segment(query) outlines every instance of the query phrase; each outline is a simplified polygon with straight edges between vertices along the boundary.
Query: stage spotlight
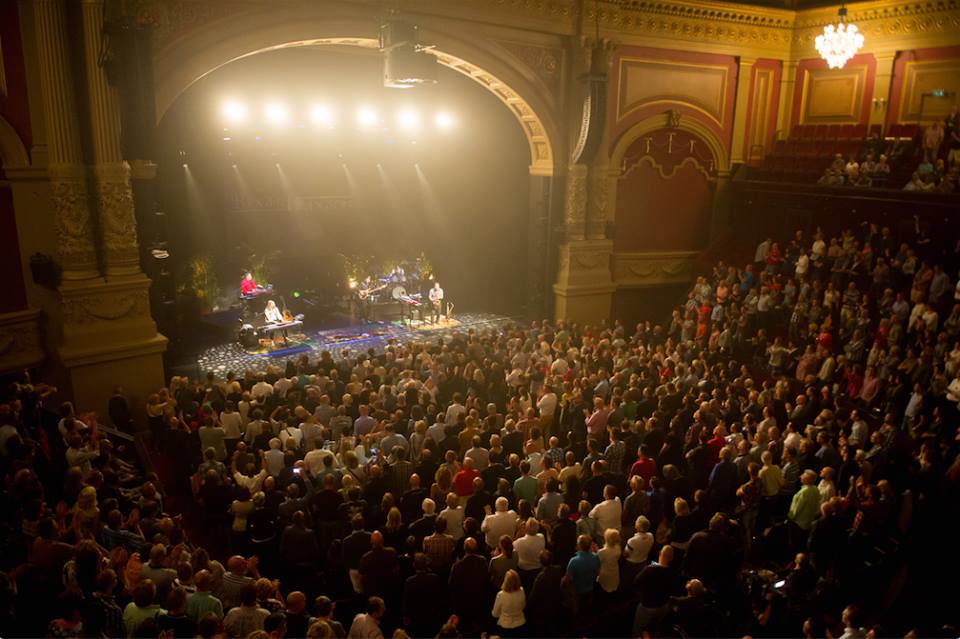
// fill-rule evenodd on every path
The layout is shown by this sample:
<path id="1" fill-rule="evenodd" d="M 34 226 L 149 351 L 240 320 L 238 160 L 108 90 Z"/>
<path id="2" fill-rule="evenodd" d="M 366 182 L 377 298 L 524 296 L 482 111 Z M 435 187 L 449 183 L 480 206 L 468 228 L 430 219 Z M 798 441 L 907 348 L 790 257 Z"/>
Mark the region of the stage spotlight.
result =
<path id="1" fill-rule="evenodd" d="M 268 122 L 275 125 L 285 124 L 289 117 L 289 113 L 287 109 L 284 105 L 277 103 L 271 103 L 266 106 L 264 110 L 264 115 Z"/>
<path id="2" fill-rule="evenodd" d="M 397 114 L 397 122 L 400 127 L 407 130 L 416 129 L 419 123 L 419 118 L 417 112 L 410 110 L 404 110 Z"/>
<path id="3" fill-rule="evenodd" d="M 295 289 L 292 293 L 292 296 L 295 298 L 300 298 L 301 296 L 301 295 L 300 291 L 296 290 Z"/>
<path id="4" fill-rule="evenodd" d="M 224 103 L 222 109 L 223 117 L 229 122 L 234 123 L 238 123 L 246 121 L 248 117 L 248 109 L 246 105 L 240 102 L 231 100 Z"/>
<path id="5" fill-rule="evenodd" d="M 334 122 L 334 115 L 331 109 L 325 106 L 318 105 L 311 108 L 311 119 L 313 124 L 326 128 L 333 128 Z"/>
<path id="6" fill-rule="evenodd" d="M 435 124 L 439 129 L 448 130 L 453 128 L 455 124 L 453 117 L 448 113 L 442 112 L 435 115 Z"/>
<path id="7" fill-rule="evenodd" d="M 379 118 L 374 110 L 367 108 L 362 108 L 357 114 L 357 123 L 364 128 L 372 128 L 378 124 Z"/>

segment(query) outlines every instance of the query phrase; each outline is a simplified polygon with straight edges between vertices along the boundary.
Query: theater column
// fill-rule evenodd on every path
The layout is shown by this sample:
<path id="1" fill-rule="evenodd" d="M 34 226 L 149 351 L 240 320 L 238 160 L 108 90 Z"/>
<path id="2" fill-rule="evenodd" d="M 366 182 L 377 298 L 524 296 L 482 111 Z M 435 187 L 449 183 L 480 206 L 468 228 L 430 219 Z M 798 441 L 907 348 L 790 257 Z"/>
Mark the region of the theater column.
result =
<path id="1" fill-rule="evenodd" d="M 749 125 L 747 121 L 747 114 L 750 98 L 750 81 L 755 59 L 741 57 L 739 61 L 736 89 L 736 97 L 733 128 L 731 144 L 731 163 L 735 165 L 746 163 L 749 157 L 749 150 L 746 146 L 746 132 Z"/>
<path id="2" fill-rule="evenodd" d="M 776 140 L 782 140 L 788 138 L 790 134 L 790 125 L 796 88 L 797 60 L 783 61 L 781 76 L 779 98 L 777 109 L 777 125 Z"/>
<path id="3" fill-rule="evenodd" d="M 873 90 L 873 95 L 869 121 L 870 126 L 876 125 L 885 126 L 888 110 L 893 73 L 896 60 L 896 52 L 875 52 L 874 56 L 876 60 L 876 73 Z"/>
<path id="4" fill-rule="evenodd" d="M 64 282 L 62 291 L 68 290 L 73 283 L 93 280 L 99 276 L 93 223 L 89 204 L 75 93 L 68 47 L 69 37 L 63 0 L 33 0 L 38 62 L 41 78 L 43 110 L 47 133 L 49 160 L 48 169 L 58 237 L 58 255 Z"/>
<path id="5" fill-rule="evenodd" d="M 560 247 L 556 282 L 554 286 L 554 313 L 556 318 L 581 322 L 595 322 L 609 318 L 614 285 L 611 278 L 610 265 L 613 241 L 606 239 L 607 219 L 604 204 L 608 190 L 608 175 L 604 167 L 590 167 L 585 164 L 573 164 L 567 170 L 564 209 L 565 243 Z"/>
<path id="6" fill-rule="evenodd" d="M 70 295 L 64 295 L 64 343 L 60 350 L 78 408 L 104 410 L 114 385 L 123 384 L 135 416 L 143 416 L 144 399 L 164 383 L 162 355 L 168 342 L 157 330 L 151 315 L 149 297 L 150 281 L 141 271 L 129 167 L 121 153 L 119 108 L 115 90 L 108 83 L 100 62 L 104 11 L 102 0 L 82 0 L 81 11 L 84 51 L 84 73 L 87 87 L 90 140 L 93 180 L 93 204 L 99 220 L 98 237 L 104 277 L 73 288 Z"/>

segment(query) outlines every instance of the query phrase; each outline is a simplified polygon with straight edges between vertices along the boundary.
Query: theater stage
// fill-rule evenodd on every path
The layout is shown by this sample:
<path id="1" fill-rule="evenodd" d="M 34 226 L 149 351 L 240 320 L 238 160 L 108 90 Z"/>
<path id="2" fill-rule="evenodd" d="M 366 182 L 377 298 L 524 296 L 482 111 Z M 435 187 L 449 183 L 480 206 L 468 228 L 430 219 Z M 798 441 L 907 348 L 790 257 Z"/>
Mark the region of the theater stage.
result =
<path id="1" fill-rule="evenodd" d="M 236 341 L 217 345 L 201 350 L 195 358 L 196 371 L 201 374 L 211 370 L 220 377 L 230 371 L 241 373 L 245 370 L 285 365 L 288 359 L 295 359 L 305 354 L 313 360 L 318 358 L 323 351 L 328 351 L 337 359 L 346 348 L 354 353 L 371 349 L 381 353 L 390 340 L 401 343 L 413 341 L 436 340 L 456 332 L 479 331 L 490 328 L 499 328 L 518 319 L 505 316 L 486 313 L 463 313 L 435 324 L 413 321 L 408 324 L 397 320 L 345 326 L 334 328 L 309 329 L 291 336 L 289 346 L 271 351 L 250 352 Z"/>

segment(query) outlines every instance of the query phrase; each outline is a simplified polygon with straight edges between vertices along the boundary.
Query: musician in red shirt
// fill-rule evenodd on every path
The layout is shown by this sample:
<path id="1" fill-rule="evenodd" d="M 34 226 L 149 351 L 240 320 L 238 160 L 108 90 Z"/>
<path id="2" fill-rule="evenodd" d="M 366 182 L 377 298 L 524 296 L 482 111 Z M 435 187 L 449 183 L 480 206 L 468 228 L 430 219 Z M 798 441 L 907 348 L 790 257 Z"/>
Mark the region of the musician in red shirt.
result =
<path id="1" fill-rule="evenodd" d="M 247 272 L 241 282 L 240 289 L 242 295 L 249 295 L 255 291 L 257 287 L 251 272 Z"/>

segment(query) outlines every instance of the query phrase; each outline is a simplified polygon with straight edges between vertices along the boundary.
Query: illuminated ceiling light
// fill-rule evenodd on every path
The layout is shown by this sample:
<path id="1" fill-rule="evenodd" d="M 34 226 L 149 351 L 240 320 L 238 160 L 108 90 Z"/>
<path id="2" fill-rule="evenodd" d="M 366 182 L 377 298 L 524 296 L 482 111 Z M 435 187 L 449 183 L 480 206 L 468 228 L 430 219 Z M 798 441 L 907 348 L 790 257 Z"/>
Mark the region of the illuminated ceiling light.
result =
<path id="1" fill-rule="evenodd" d="M 448 130 L 453 128 L 455 124 L 454 118 L 451 114 L 444 112 L 440 112 L 435 117 L 435 124 L 439 129 Z"/>
<path id="2" fill-rule="evenodd" d="M 379 119 L 375 111 L 368 108 L 364 108 L 357 112 L 357 123 L 364 128 L 372 128 L 378 124 Z"/>
<path id="3" fill-rule="evenodd" d="M 417 128 L 419 124 L 419 116 L 415 111 L 409 110 L 404 110 L 397 114 L 397 122 L 400 127 L 407 130 L 411 130 Z"/>
<path id="4" fill-rule="evenodd" d="M 311 110 L 310 114 L 313 124 L 326 128 L 332 128 L 334 124 L 335 118 L 331 109 L 325 106 L 319 105 L 315 105 Z"/>
<path id="5" fill-rule="evenodd" d="M 280 125 L 285 123 L 289 118 L 289 113 L 287 109 L 284 105 L 277 103 L 271 103 L 266 106 L 264 110 L 264 115 L 268 122 L 274 125 Z"/>
<path id="6" fill-rule="evenodd" d="M 856 25 L 846 22 L 847 9 L 842 5 L 838 12 L 839 18 L 836 25 L 829 24 L 824 27 L 823 34 L 816 37 L 815 46 L 820 55 L 828 64 L 829 68 L 834 69 L 842 68 L 864 45 L 864 37 L 859 31 Z"/>
<path id="7" fill-rule="evenodd" d="M 223 116 L 228 122 L 235 123 L 240 123 L 247 120 L 249 112 L 247 106 L 240 102 L 231 100 L 224 103 L 222 107 L 222 112 Z"/>

